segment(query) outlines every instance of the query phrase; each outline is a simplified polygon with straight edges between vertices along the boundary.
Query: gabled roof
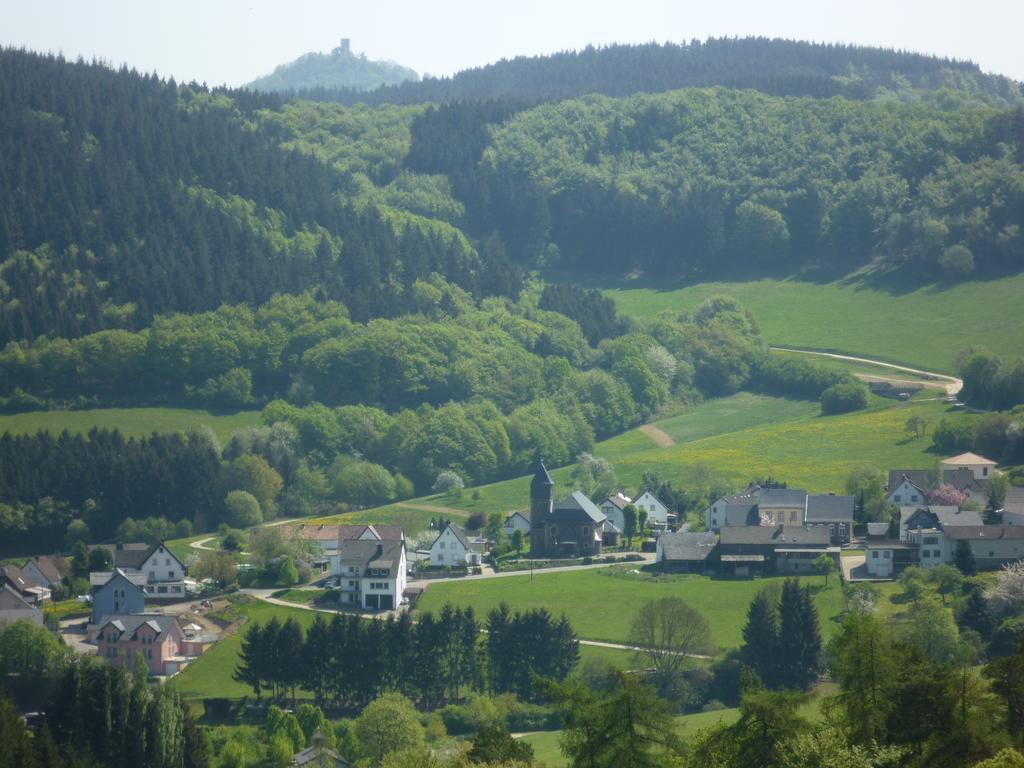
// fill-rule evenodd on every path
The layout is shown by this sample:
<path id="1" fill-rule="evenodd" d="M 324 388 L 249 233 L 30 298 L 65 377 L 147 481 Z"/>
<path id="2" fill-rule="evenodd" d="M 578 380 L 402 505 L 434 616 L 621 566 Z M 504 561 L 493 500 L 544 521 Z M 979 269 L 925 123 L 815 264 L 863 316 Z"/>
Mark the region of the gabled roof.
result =
<path id="1" fill-rule="evenodd" d="M 606 518 L 604 513 L 580 491 L 575 491 L 567 498 L 555 503 L 553 510 L 547 519 L 553 522 L 564 522 L 568 523 L 579 522 L 589 522 L 595 525 L 601 524 Z"/>
<path id="2" fill-rule="evenodd" d="M 161 540 L 149 548 L 142 560 L 139 567 L 145 564 L 151 556 L 161 550 L 168 556 L 174 559 L 177 564 L 182 567 L 183 573 L 186 569 L 185 564 L 166 546 L 165 542 Z"/>
<path id="3" fill-rule="evenodd" d="M 723 546 L 734 545 L 773 545 L 791 547 L 828 545 L 831 539 L 827 528 L 816 526 L 743 526 L 739 527 L 722 528 L 719 540 Z"/>
<path id="4" fill-rule="evenodd" d="M 54 555 L 43 555 L 34 557 L 27 561 L 22 568 L 26 567 L 32 561 L 35 565 L 51 584 L 59 582 L 69 572 L 69 565 L 66 559 L 60 556 Z"/>
<path id="5" fill-rule="evenodd" d="M 337 541 L 340 536 L 340 525 L 312 525 L 300 524 L 295 526 L 288 526 L 284 528 L 283 533 L 286 538 L 297 538 L 312 541 Z M 353 526 L 351 527 L 365 528 L 365 526 Z"/>
<path id="6" fill-rule="evenodd" d="M 3 580 L 20 594 L 26 594 L 29 589 L 37 586 L 32 580 L 25 575 L 19 567 L 12 564 L 0 566 L 0 574 Z"/>
<path id="7" fill-rule="evenodd" d="M 155 634 L 158 642 L 163 640 L 178 624 L 175 616 L 164 614 L 116 614 L 103 617 L 97 625 L 102 633 L 109 627 L 118 631 L 119 639 L 134 640 L 138 638 L 140 630 L 144 627 L 151 629 Z"/>
<path id="8" fill-rule="evenodd" d="M 763 488 L 758 493 L 758 505 L 762 508 L 766 507 L 770 508 L 779 507 L 801 507 L 805 506 L 807 497 L 807 491 L 802 489 L 774 488 L 769 489 Z"/>
<path id="9" fill-rule="evenodd" d="M 929 470 L 919 469 L 898 469 L 889 471 L 888 478 L 887 493 L 891 494 L 898 487 L 906 480 L 924 495 L 926 495 L 928 486 L 933 485 L 934 473 Z"/>
<path id="10" fill-rule="evenodd" d="M 542 459 L 538 458 L 534 466 L 534 475 L 531 481 L 531 498 L 550 498 L 551 490 L 555 484 L 547 470 Z"/>
<path id="11" fill-rule="evenodd" d="M 530 522 L 529 517 L 526 513 L 522 511 L 517 510 L 509 513 L 506 517 L 506 526 L 514 517 L 518 516 L 528 523 Z"/>
<path id="12" fill-rule="evenodd" d="M 441 531 L 435 541 L 439 540 L 444 533 L 450 530 L 455 537 L 466 550 L 471 549 L 470 540 L 464 529 L 449 522 L 446 526 L 444 530 Z"/>
<path id="13" fill-rule="evenodd" d="M 1019 487 L 1010 485 L 1007 489 L 1006 495 L 1003 506 L 1004 512 L 1019 514 L 1024 514 L 1024 487 Z"/>
<path id="14" fill-rule="evenodd" d="M 1020 526 L 981 525 L 977 526 L 955 526 L 945 530 L 946 537 L 952 540 L 1024 540 L 1024 527 Z"/>
<path id="15" fill-rule="evenodd" d="M 718 542 L 718 538 L 714 533 L 706 532 L 680 532 L 676 533 L 665 533 L 658 539 L 664 554 L 665 561 L 703 561 L 712 553 Z"/>
<path id="16" fill-rule="evenodd" d="M 0 611 L 24 611 L 28 614 L 39 610 L 30 603 L 23 599 L 20 593 L 8 584 L 2 584 L 0 587 Z"/>
<path id="17" fill-rule="evenodd" d="M 620 493 L 616 493 L 616 494 L 608 496 L 602 504 L 609 504 L 620 510 L 624 509 L 626 505 L 632 502 L 632 500 Z"/>
<path id="18" fill-rule="evenodd" d="M 754 501 L 749 500 L 726 504 L 724 512 L 724 520 L 723 525 L 731 527 L 740 526 L 760 526 L 760 518 L 757 505 Z"/>
<path id="19" fill-rule="evenodd" d="M 398 525 L 364 524 L 337 525 L 339 546 L 345 541 L 358 539 L 369 530 L 374 539 L 385 541 L 403 541 L 405 537 L 403 527 Z"/>
<path id="20" fill-rule="evenodd" d="M 89 546 L 91 550 L 102 548 L 111 552 L 114 568 L 139 570 L 149 555 L 154 546 L 136 541 L 131 543 L 103 544 Z"/>
<path id="21" fill-rule="evenodd" d="M 981 515 L 977 511 L 963 510 L 956 506 L 946 506 L 933 505 L 929 506 L 905 506 L 900 508 L 901 527 L 917 529 L 940 526 L 944 529 L 952 527 L 973 526 L 979 526 L 983 523 Z"/>
<path id="22" fill-rule="evenodd" d="M 807 496 L 806 522 L 833 523 L 833 522 L 852 523 L 854 516 L 854 497 L 845 495 L 817 494 Z"/>
<path id="23" fill-rule="evenodd" d="M 115 569 L 114 571 L 108 572 L 94 572 L 90 573 L 90 586 L 102 588 L 119 579 L 122 579 L 141 590 L 143 586 L 147 583 L 147 578 L 145 574 L 137 571 L 126 571 L 122 569 Z"/>
<path id="24" fill-rule="evenodd" d="M 943 464 L 961 464 L 965 465 L 980 464 L 995 466 L 997 462 L 972 452 L 966 452 L 959 455 L 941 460 Z"/>
<path id="25" fill-rule="evenodd" d="M 365 575 L 369 569 L 389 569 L 391 577 L 397 575 L 405 545 L 403 541 L 395 540 L 382 540 L 384 541 L 355 539 L 341 542 L 340 551 L 340 564 L 345 565 L 354 565 L 359 567 L 361 574 Z"/>
<path id="26" fill-rule="evenodd" d="M 983 482 L 975 478 L 973 471 L 967 468 L 961 469 L 947 469 L 943 471 L 943 483 L 951 486 L 961 491 L 980 491 L 984 490 L 985 486 Z"/>

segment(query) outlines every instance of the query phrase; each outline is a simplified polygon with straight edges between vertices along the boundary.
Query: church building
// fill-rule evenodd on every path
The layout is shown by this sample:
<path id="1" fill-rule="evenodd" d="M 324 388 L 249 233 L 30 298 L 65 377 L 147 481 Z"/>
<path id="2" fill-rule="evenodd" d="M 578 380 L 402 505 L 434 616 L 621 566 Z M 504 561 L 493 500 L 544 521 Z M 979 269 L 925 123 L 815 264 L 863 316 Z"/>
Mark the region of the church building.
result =
<path id="1" fill-rule="evenodd" d="M 531 484 L 530 528 L 531 552 L 533 557 L 580 557 L 600 555 L 602 550 L 602 537 L 606 516 L 582 492 L 576 491 L 568 498 L 555 503 L 553 499 L 554 484 L 542 461 L 538 461 Z"/>

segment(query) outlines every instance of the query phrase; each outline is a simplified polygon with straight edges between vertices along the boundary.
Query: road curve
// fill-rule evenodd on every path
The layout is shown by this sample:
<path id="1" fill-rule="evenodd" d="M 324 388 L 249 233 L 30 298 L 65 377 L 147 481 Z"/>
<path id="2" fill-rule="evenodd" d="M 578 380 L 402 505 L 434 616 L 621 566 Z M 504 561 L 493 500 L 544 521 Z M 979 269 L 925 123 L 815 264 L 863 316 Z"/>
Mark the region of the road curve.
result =
<path id="1" fill-rule="evenodd" d="M 958 378 L 935 372 L 922 370 L 867 358 L 785 346 L 769 345 L 769 349 L 777 351 L 825 357 L 840 360 L 863 363 L 922 376 L 932 380 L 921 381 L 922 386 L 941 389 L 948 395 L 957 395 L 963 387 L 963 381 Z M 859 379 L 866 381 L 879 381 L 883 380 L 896 381 L 902 380 L 867 374 L 856 374 Z"/>

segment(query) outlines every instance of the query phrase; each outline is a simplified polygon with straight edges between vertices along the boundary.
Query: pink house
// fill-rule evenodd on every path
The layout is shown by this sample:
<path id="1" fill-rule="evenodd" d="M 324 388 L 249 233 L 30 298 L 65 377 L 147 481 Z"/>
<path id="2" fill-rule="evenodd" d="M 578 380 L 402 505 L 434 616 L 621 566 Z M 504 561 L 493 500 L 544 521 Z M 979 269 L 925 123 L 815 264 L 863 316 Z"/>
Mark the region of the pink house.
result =
<path id="1" fill-rule="evenodd" d="M 161 614 L 135 614 L 131 615 L 117 615 L 108 617 L 100 627 L 96 638 L 99 656 L 112 664 L 129 670 L 133 669 L 139 654 L 145 661 L 151 675 L 164 676 L 176 674 L 190 659 L 186 654 L 183 633 L 175 617 Z"/>

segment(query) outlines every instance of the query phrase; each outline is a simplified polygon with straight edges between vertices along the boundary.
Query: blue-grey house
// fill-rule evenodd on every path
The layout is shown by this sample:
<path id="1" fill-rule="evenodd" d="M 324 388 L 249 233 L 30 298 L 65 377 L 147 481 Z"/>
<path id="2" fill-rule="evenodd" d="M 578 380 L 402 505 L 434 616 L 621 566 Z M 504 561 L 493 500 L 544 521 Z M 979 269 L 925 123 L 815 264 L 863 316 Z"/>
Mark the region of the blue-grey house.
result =
<path id="1" fill-rule="evenodd" d="M 97 588 L 93 594 L 92 622 L 97 625 L 105 616 L 125 614 L 136 614 L 143 613 L 145 609 L 145 593 L 143 586 L 147 577 L 143 574 L 129 574 L 117 568 L 102 585 Z"/>

